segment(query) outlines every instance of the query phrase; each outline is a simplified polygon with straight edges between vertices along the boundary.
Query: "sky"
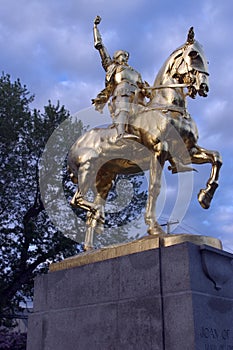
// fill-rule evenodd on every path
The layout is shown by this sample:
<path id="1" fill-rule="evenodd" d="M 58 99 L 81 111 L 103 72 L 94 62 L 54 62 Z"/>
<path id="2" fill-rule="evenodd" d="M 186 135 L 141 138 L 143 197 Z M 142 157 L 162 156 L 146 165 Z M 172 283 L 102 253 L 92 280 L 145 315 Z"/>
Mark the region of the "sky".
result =
<path id="1" fill-rule="evenodd" d="M 73 114 L 91 108 L 91 100 L 104 86 L 105 73 L 102 68 L 98 52 L 94 49 L 92 28 L 95 16 L 99 15 L 103 18 L 99 27 L 106 47 L 111 55 L 118 49 L 126 49 L 130 54 L 129 64 L 142 74 L 143 79 L 152 84 L 159 69 L 171 52 L 185 42 L 189 28 L 194 25 L 196 39 L 202 44 L 209 63 L 209 81 L 210 91 L 207 98 L 198 97 L 194 100 L 189 99 L 188 108 L 198 127 L 199 133 L 199 144 L 205 148 L 217 150 L 221 153 L 223 160 L 219 184 L 210 209 L 206 210 L 202 209 L 197 200 L 197 194 L 207 181 L 211 167 L 207 165 L 197 166 L 198 173 L 193 174 L 193 187 L 189 205 L 182 220 L 176 228 L 175 232 L 201 234 L 218 238 L 223 242 L 224 249 L 233 252 L 233 136 L 233 97 L 232 93 L 233 79 L 232 65 L 233 61 L 233 21 L 233 4 L 231 0 L 218 1 L 214 0 L 197 0 L 188 2 L 184 0 L 138 0 L 130 1 L 88 0 L 0 0 L 0 43 L 1 47 L 0 64 L 1 71 L 10 74 L 13 79 L 19 78 L 36 97 L 32 106 L 42 110 L 50 99 L 55 105 L 58 100 Z M 111 121 L 110 117 L 95 114 L 96 121 L 85 119 L 88 113 L 81 113 L 83 124 L 97 126 Z M 170 212 L 161 215 L 162 219 L 170 218 Z M 174 213 L 172 219 L 177 220 Z M 167 183 L 168 193 L 170 188 Z"/>

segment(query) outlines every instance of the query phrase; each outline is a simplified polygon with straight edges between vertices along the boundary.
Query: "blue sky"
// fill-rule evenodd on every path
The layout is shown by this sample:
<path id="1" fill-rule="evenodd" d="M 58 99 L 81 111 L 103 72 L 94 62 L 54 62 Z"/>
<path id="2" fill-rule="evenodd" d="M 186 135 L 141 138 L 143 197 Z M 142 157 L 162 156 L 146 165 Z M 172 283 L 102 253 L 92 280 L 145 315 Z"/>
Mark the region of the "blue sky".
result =
<path id="1" fill-rule="evenodd" d="M 233 251 L 233 138 L 233 98 L 232 94 L 233 78 L 232 68 L 233 60 L 233 26 L 232 22 L 233 4 L 231 0 L 218 1 L 214 0 L 177 1 L 169 0 L 142 0 L 126 1 L 120 0 L 113 2 L 106 0 L 2 0 L 0 15 L 0 43 L 1 47 L 0 64 L 1 70 L 10 74 L 13 79 L 19 78 L 35 96 L 34 106 L 42 109 L 49 99 L 54 103 L 58 100 L 72 113 L 89 108 L 91 99 L 104 87 L 104 72 L 101 65 L 98 53 L 93 47 L 92 27 L 94 18 L 98 13 L 102 18 L 100 29 L 106 46 L 111 55 L 118 49 L 124 49 L 130 52 L 130 64 L 141 72 L 143 78 L 152 84 L 158 70 L 171 52 L 185 42 L 188 30 L 193 25 L 197 40 L 202 44 L 209 62 L 210 82 L 210 92 L 207 98 L 198 98 L 193 101 L 189 100 L 189 110 L 197 124 L 200 136 L 199 144 L 208 149 L 216 149 L 222 154 L 223 160 L 219 186 L 210 209 L 206 211 L 200 207 L 196 198 L 198 192 L 206 183 L 210 169 L 208 165 L 198 166 L 198 173 L 194 173 L 194 187 L 190 205 L 182 221 L 175 231 L 179 232 L 200 233 L 220 238 L 226 250 Z M 104 119 L 99 116 L 96 125 L 101 124 Z"/>

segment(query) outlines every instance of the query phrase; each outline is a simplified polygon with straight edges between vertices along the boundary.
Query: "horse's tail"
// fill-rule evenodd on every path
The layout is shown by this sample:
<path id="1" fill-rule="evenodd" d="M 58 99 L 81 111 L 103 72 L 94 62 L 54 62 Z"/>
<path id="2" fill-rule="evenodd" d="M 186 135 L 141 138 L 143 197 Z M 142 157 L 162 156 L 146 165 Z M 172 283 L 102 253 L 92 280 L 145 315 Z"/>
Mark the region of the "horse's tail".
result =
<path id="1" fill-rule="evenodd" d="M 69 174 L 71 180 L 74 184 L 78 184 L 78 177 L 76 176 L 75 175 L 72 171 L 69 165 L 67 166 L 67 170 Z"/>

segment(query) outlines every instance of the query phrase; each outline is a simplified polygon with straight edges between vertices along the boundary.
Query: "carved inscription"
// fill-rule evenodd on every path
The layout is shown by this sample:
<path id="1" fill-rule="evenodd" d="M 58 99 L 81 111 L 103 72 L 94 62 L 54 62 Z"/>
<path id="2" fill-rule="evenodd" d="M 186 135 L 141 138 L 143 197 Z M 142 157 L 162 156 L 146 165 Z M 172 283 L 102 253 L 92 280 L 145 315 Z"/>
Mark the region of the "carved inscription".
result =
<path id="1" fill-rule="evenodd" d="M 219 329 L 208 327 L 202 327 L 200 331 L 200 337 L 203 339 L 204 343 L 204 350 L 233 350 L 233 343 L 232 334 L 233 332 L 229 329 Z"/>
<path id="2" fill-rule="evenodd" d="M 230 337 L 230 330 L 228 329 L 218 330 L 215 328 L 202 327 L 201 330 L 200 336 L 203 338 L 210 339 L 224 340 L 228 340 Z"/>

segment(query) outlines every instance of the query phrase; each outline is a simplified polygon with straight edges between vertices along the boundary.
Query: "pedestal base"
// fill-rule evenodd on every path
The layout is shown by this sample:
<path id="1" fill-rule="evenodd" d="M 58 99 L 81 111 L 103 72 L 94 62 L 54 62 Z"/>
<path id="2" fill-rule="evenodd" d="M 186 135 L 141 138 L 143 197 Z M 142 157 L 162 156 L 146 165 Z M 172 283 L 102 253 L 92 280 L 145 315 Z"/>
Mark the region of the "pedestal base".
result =
<path id="1" fill-rule="evenodd" d="M 119 257 L 149 250 L 161 247 L 166 247 L 177 244 L 187 242 L 194 243 L 198 245 L 206 244 L 207 245 L 215 248 L 222 249 L 222 244 L 219 239 L 208 236 L 188 234 L 164 234 L 160 235 L 148 235 L 139 239 L 133 241 L 129 243 L 121 244 L 117 244 L 100 249 L 95 250 L 95 249 L 85 252 L 64 260 L 58 263 L 50 264 L 50 271 L 56 271 L 60 270 L 84 265 L 96 262 Z"/>
<path id="2" fill-rule="evenodd" d="M 152 240 L 147 249 L 95 262 L 89 262 L 85 265 L 68 268 L 63 265 L 63 269 L 54 270 L 48 274 L 36 278 L 35 284 L 34 313 L 29 317 L 28 350 L 93 350 L 97 349 L 102 350 L 134 349 L 143 350 L 192 350 L 233 349 L 233 255 L 218 249 L 205 245 L 199 245 L 187 242 L 165 247 L 160 245 L 153 247 Z"/>

